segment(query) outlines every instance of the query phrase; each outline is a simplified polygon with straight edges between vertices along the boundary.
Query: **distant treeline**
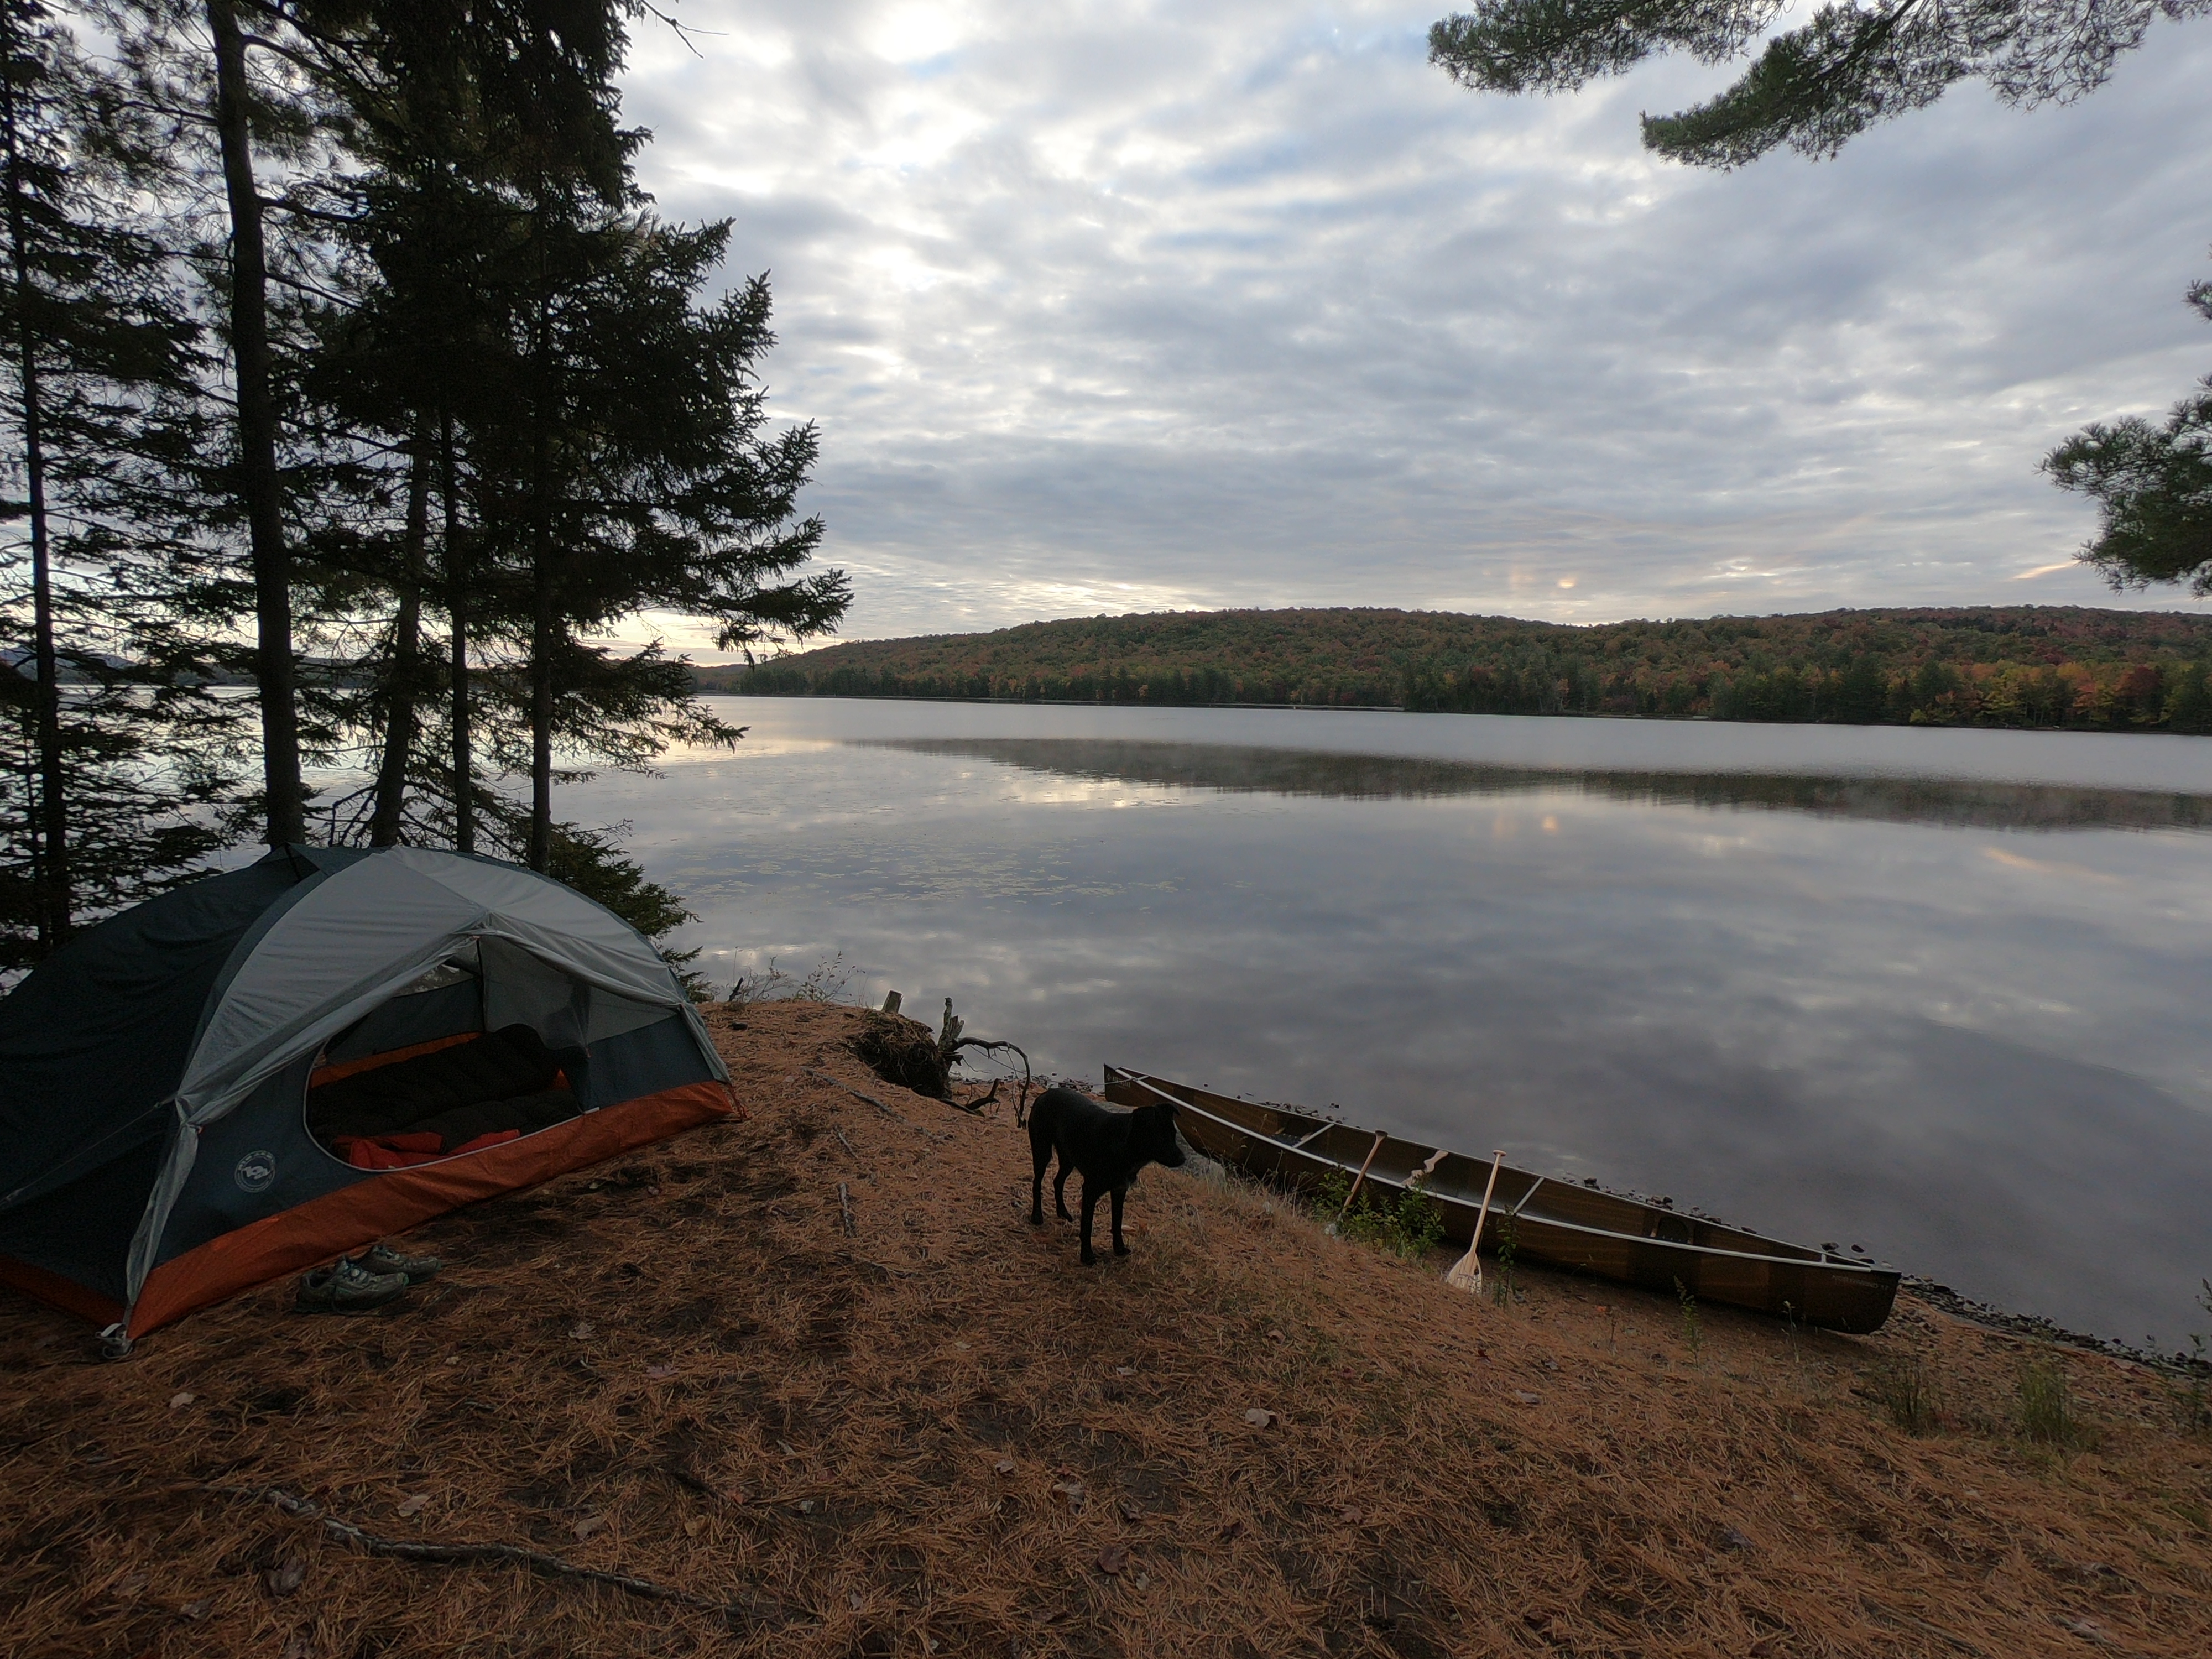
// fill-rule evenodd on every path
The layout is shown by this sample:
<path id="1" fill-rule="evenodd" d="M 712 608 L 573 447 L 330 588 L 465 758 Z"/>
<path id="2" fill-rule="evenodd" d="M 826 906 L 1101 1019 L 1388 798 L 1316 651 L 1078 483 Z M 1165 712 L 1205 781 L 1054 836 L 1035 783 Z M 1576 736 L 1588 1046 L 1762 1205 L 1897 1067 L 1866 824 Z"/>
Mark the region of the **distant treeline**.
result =
<path id="1" fill-rule="evenodd" d="M 1808 615 L 1569 626 L 1506 618 L 1364 609 L 1153 614 L 1051 622 L 981 634 L 852 642 L 744 668 L 699 670 L 701 690 L 756 694 L 1184 705 L 1387 706 L 1429 712 L 1565 714 L 1801 722 L 2212 731 L 2212 616 L 2025 606 L 1835 611 Z"/>

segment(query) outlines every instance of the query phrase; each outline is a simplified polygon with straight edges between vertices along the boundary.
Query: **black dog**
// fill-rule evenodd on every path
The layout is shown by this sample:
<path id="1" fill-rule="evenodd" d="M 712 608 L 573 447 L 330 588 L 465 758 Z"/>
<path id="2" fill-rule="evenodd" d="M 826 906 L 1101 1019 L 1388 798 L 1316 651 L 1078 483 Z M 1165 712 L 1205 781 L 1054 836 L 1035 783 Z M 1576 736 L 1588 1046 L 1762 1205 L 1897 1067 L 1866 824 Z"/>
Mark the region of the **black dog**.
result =
<path id="1" fill-rule="evenodd" d="M 1031 1107 L 1028 1127 L 1034 1161 L 1031 1224 L 1042 1225 L 1042 1187 L 1047 1166 L 1057 1151 L 1059 1167 L 1054 1184 L 1055 1206 L 1060 1218 L 1073 1219 L 1065 1203 L 1064 1188 L 1072 1170 L 1083 1175 L 1080 1261 L 1090 1266 L 1097 1261 L 1092 1246 L 1093 1218 L 1099 1198 L 1110 1191 L 1113 1251 L 1118 1255 L 1130 1253 L 1122 1237 L 1122 1204 L 1128 1187 L 1146 1163 L 1178 1168 L 1186 1161 L 1177 1141 L 1173 1106 L 1163 1103 L 1124 1112 L 1109 1109 L 1070 1088 L 1051 1087 Z"/>

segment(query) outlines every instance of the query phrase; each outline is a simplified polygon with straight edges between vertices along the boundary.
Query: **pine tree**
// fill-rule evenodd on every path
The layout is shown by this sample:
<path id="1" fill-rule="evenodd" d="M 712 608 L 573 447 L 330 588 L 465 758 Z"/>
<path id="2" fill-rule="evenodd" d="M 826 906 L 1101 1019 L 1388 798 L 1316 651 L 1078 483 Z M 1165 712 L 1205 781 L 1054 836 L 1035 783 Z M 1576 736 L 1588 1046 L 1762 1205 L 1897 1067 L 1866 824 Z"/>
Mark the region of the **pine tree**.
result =
<path id="1" fill-rule="evenodd" d="M 104 84 L 76 52 L 70 33 L 35 0 L 0 0 L 0 149 L 4 149 L 6 413 L 19 443 L 26 498 L 8 507 L 26 533 L 0 560 L 11 581 L 0 598 L 0 695 L 21 760 L 0 775 L 0 963 L 17 966 L 58 946 L 82 918 L 116 908 L 178 878 L 220 839 L 206 808 L 227 787 L 219 756 L 229 717 L 188 679 L 180 681 L 167 647 L 163 573 L 140 556 L 128 524 L 106 511 L 117 459 L 143 448 L 161 425 L 160 410 L 189 393 L 197 342 L 162 250 L 128 222 L 133 180 L 119 166 L 125 139 Z"/>
<path id="2" fill-rule="evenodd" d="M 344 249 L 303 385 L 324 425 L 344 431 L 388 481 L 404 458 L 406 483 L 370 490 L 377 511 L 324 534 L 322 562 L 371 575 L 393 599 L 373 651 L 351 672 L 363 687 L 354 719 L 376 747 L 374 786 L 329 803 L 333 834 L 378 840 L 442 835 L 471 848 L 480 822 L 500 846 L 508 816 L 477 783 L 477 759 L 532 778 L 525 850 L 541 866 L 554 855 L 553 757 L 642 765 L 672 740 L 731 735 L 692 701 L 687 670 L 657 649 L 618 657 L 587 638 L 648 603 L 714 617 L 732 641 L 826 626 L 843 607 L 842 576 L 779 580 L 811 556 L 819 525 L 786 523 L 814 453 L 809 430 L 763 438 L 763 400 L 747 365 L 769 345 L 764 284 L 708 313 L 691 303 L 721 247 L 722 230 L 676 231 L 645 217 L 627 160 L 642 137 L 619 130 L 611 76 L 623 42 L 614 9 L 549 33 L 541 13 L 340 5 L 295 11 L 308 73 L 339 117 L 347 163 L 294 198 L 313 198 Z M 447 610 L 443 721 L 422 700 L 436 689 L 420 639 L 426 600 Z M 440 504 L 436 581 L 428 569 L 428 499 Z M 501 660 L 513 653 L 526 668 L 520 684 Z"/>
<path id="3" fill-rule="evenodd" d="M 305 833 L 307 767 L 367 761 L 373 781 L 317 805 L 317 823 L 337 839 L 480 845 L 604 887 L 657 927 L 674 913 L 607 836 L 554 819 L 553 786 L 588 766 L 646 767 L 672 742 L 734 738 L 693 696 L 689 667 L 659 647 L 618 652 L 603 636 L 645 609 L 709 618 L 725 647 L 829 630 L 848 603 L 842 573 L 809 570 L 822 529 L 795 506 L 817 453 L 811 428 L 771 431 L 756 365 L 772 343 L 765 279 L 708 302 L 728 227 L 672 227 L 653 216 L 629 170 L 642 136 L 618 125 L 625 0 L 489 8 L 384 0 L 90 0 L 122 65 L 102 95 L 149 289 L 189 275 L 179 311 L 208 319 L 204 338 L 180 323 L 162 369 L 94 446 L 48 447 L 76 527 L 50 562 L 107 561 L 67 596 L 107 643 L 100 671 L 130 694 L 102 708 L 160 714 L 158 771 L 194 801 L 222 794 L 221 718 L 200 688 L 242 674 L 260 693 L 262 790 L 245 803 L 272 840 Z M 58 695 L 33 671 L 0 685 L 23 741 L 19 839 L 30 849 L 78 845 L 33 828 L 40 713 Z M 515 773 L 532 779 L 526 808 L 497 787 Z M 51 363 L 16 353 L 28 387 Z M 113 750 L 114 765 L 155 756 L 143 744 Z"/>
<path id="4" fill-rule="evenodd" d="M 2212 593 L 2212 375 L 2176 404 L 2162 424 L 2132 416 L 2091 426 L 2047 456 L 2044 468 L 2061 488 L 2087 495 L 2100 506 L 2101 531 L 2080 556 L 2118 589 L 2185 581 L 2198 597 Z M 2212 322 L 2212 283 L 2198 283 L 2189 291 L 2190 304 Z"/>
<path id="5" fill-rule="evenodd" d="M 250 542 L 257 629 L 255 663 L 260 699 L 267 839 L 272 845 L 305 840 L 304 806 L 293 649 L 291 571 L 276 456 L 277 423 L 269 339 L 269 278 L 263 204 L 256 173 L 245 36 L 234 0 L 204 0 L 214 64 L 214 118 L 230 224 L 229 331 L 236 415 L 238 486 Z"/>
<path id="6" fill-rule="evenodd" d="M 514 576 L 527 597 L 527 755 L 515 757 L 532 781 L 528 862 L 543 870 L 552 858 L 555 751 L 642 765 L 671 740 L 733 736 L 691 698 L 688 672 L 656 647 L 623 657 L 588 638 L 647 609 L 665 608 L 713 620 L 726 649 L 769 636 L 802 637 L 831 629 L 850 600 L 842 572 L 800 575 L 822 537 L 818 520 L 797 518 L 796 500 L 817 453 L 811 427 L 767 434 L 764 393 L 753 366 L 772 343 L 765 278 L 708 307 L 697 300 L 726 246 L 727 223 L 690 229 L 665 224 L 646 210 L 624 167 L 619 198 L 574 175 L 539 174 L 520 182 L 520 233 L 499 291 L 508 306 L 509 354 L 495 390 L 519 418 L 473 434 L 480 497 L 479 561 Z"/>
<path id="7" fill-rule="evenodd" d="M 377 755 L 367 831 L 373 842 L 431 833 L 473 851 L 479 818 L 494 811 L 477 775 L 486 697 L 497 698 L 499 677 L 477 671 L 512 628 L 506 573 L 477 557 L 472 520 L 477 435 L 514 417 L 495 396 L 506 324 L 491 264 L 513 247 L 526 217 L 515 201 L 516 179 L 557 178 L 591 193 L 620 195 L 625 150 L 639 140 L 617 130 L 612 76 L 623 44 L 620 7 L 586 1 L 515 9 L 318 0 L 294 10 L 313 76 L 340 116 L 346 155 L 321 184 L 319 195 L 342 246 L 347 301 L 337 305 L 313 381 L 334 419 L 391 459 L 406 458 L 406 514 L 380 541 L 394 608 L 363 708 Z M 438 664 L 425 651 L 425 604 L 442 605 L 448 637 Z M 439 503 L 435 569 L 428 559 L 429 494 Z M 441 738 L 440 763 L 427 768 L 418 738 Z M 442 728 L 427 699 L 443 692 Z"/>
<path id="8" fill-rule="evenodd" d="M 46 484 L 46 401 L 41 382 L 39 331 L 33 315 L 40 295 L 33 282 L 32 216 L 34 173 L 53 194 L 54 170 L 34 161 L 33 129 L 48 66 L 33 43 L 47 19 L 42 9 L 10 0 L 0 0 L 0 143 L 4 145 L 6 216 L 18 412 L 22 445 L 31 563 L 34 729 L 38 761 L 30 843 L 35 933 L 40 945 L 50 950 L 70 933 L 74 899 L 69 866 L 69 822 Z"/>
<path id="9" fill-rule="evenodd" d="M 161 453 L 145 447 L 115 490 L 117 509 L 135 514 L 145 546 L 158 547 L 171 566 L 174 638 L 256 687 L 261 788 L 248 803 L 262 838 L 276 843 L 305 836 L 305 767 L 336 760 L 345 698 L 333 695 L 343 671 L 304 659 L 343 644 L 349 625 L 343 609 L 359 593 L 355 572 L 324 572 L 302 557 L 301 529 L 319 514 L 337 519 L 356 504 L 327 499 L 357 490 L 344 438 L 302 424 L 297 401 L 329 252 L 325 227 L 295 197 L 295 185 L 332 159 L 335 112 L 311 76 L 296 6 L 273 0 L 85 0 L 86 9 L 111 38 L 123 87 L 116 107 L 146 131 L 131 161 L 149 234 L 194 279 L 194 311 L 208 319 L 211 360 L 198 376 L 197 404 L 172 410 L 174 436 Z"/>
<path id="10" fill-rule="evenodd" d="M 1751 68 L 1729 89 L 1686 112 L 1641 118 L 1644 144 L 1674 160 L 1727 168 L 1743 165 L 1779 145 L 1814 156 L 1831 156 L 1869 125 L 1933 103 L 1960 80 L 1983 79 L 2002 101 L 2021 106 L 2072 100 L 2103 85 L 2119 56 L 2141 46 L 2154 20 L 2204 15 L 2212 0 L 2118 0 L 2095 5 L 2075 0 L 1875 0 L 1824 4 L 1803 24 L 1769 39 Z M 1778 0 L 1478 0 L 1473 10 L 1439 21 L 1429 33 L 1430 58 L 1463 86 L 1506 93 L 1570 91 L 1672 51 L 1717 65 L 1749 54 L 1782 10 Z"/>

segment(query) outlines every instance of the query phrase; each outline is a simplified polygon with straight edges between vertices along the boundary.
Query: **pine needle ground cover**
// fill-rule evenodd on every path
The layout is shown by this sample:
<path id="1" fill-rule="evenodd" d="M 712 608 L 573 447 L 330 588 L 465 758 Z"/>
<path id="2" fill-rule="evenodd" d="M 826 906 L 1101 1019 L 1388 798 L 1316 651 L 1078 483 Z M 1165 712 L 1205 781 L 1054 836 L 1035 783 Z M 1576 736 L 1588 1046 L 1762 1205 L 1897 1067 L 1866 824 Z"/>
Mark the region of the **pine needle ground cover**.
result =
<path id="1" fill-rule="evenodd" d="M 451 1264 L 386 1315 L 346 1320 L 292 1314 L 289 1284 L 255 1291 L 149 1338 L 126 1364 L 97 1363 L 82 1325 L 9 1294 L 0 1310 L 0 1651 L 10 1655 L 1207 1654 L 2010 1655 L 2212 1652 L 2212 1451 L 2172 1381 L 2123 1361 L 2032 1344 L 1907 1301 L 1875 1339 L 1835 1338 L 1702 1307 L 1693 1341 L 1674 1301 L 1522 1269 L 1508 1306 L 1448 1289 L 1442 1252 L 1417 1261 L 1328 1235 L 1296 1206 L 1201 1164 L 1146 1173 L 1128 1206 L 1133 1257 L 1081 1271 L 1069 1226 L 1028 1227 L 1028 1145 L 1007 1115 L 978 1119 L 877 1080 L 848 1051 L 860 1011 L 798 1002 L 710 1012 L 749 1117 L 437 1221 L 403 1241 Z"/>

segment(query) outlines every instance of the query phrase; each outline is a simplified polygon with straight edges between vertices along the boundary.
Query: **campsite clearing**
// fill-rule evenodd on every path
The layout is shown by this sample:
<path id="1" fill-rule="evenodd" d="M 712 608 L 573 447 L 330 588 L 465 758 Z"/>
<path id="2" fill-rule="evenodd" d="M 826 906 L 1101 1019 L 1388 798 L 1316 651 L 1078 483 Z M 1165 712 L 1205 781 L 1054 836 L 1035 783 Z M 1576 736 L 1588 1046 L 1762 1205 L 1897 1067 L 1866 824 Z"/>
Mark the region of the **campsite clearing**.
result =
<path id="1" fill-rule="evenodd" d="M 195 1314 L 103 1364 L 81 1321 L 0 1290 L 0 1651 L 10 1654 L 1073 1654 L 2201 1655 L 2212 1650 L 2212 1439 L 2185 1425 L 2203 1402 L 2143 1368 L 1963 1323 L 1905 1296 L 1880 1335 L 1849 1338 L 1522 1268 L 1510 1306 L 1445 1287 L 1446 1252 L 1417 1263 L 1333 1238 L 1292 1206 L 1205 1167 L 1146 1171 L 1127 1208 L 1133 1257 L 1082 1271 L 1068 1226 L 1027 1226 L 1028 1147 L 1007 1115 L 981 1120 L 876 1080 L 846 1049 L 860 1011 L 805 1001 L 708 1011 L 746 1115 L 436 1218 L 404 1239 L 450 1265 L 386 1313 L 347 1320 L 293 1315 L 289 1279 Z M 882 1113 L 824 1079 L 841 1079 L 897 1109 Z"/>

